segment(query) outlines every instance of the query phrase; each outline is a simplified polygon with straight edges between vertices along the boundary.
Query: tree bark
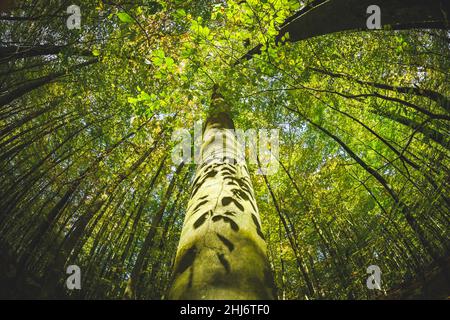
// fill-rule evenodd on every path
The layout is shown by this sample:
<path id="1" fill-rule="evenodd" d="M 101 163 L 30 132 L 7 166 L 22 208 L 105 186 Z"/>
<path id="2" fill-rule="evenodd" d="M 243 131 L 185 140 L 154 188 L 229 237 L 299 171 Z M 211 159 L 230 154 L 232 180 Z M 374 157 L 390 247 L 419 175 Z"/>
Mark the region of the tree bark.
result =
<path id="1" fill-rule="evenodd" d="M 124 299 L 135 299 L 137 296 L 137 290 L 139 285 L 141 274 L 144 268 L 145 262 L 145 258 L 148 256 L 149 252 L 153 246 L 155 236 L 160 225 L 168 203 L 172 195 L 175 185 L 177 179 L 185 163 L 181 163 L 174 174 L 169 185 L 157 212 L 155 214 L 152 219 L 152 223 L 141 248 L 127 284 L 127 286 L 124 295 Z"/>
<path id="2" fill-rule="evenodd" d="M 245 161 L 239 161 L 242 150 L 237 147 L 233 121 L 230 115 L 230 108 L 221 95 L 214 90 L 210 114 L 206 122 L 201 150 L 201 160 L 198 165 L 190 201 L 187 210 L 175 261 L 172 285 L 168 295 L 169 299 L 272 299 L 276 297 L 272 273 L 267 256 L 267 251 L 253 189 Z"/>
<path id="3" fill-rule="evenodd" d="M 374 2 L 373 0 L 321 0 L 315 1 L 287 19 L 281 27 L 279 32 L 275 39 L 278 43 L 287 32 L 290 38 L 286 41 L 295 42 L 327 34 L 352 30 L 356 31 L 369 30 L 366 25 L 367 19 L 370 16 L 365 12 L 369 6 L 375 4 L 379 6 L 381 10 L 381 23 L 383 28 L 388 28 L 394 30 L 401 30 L 417 28 L 432 29 L 448 29 L 449 25 L 448 19 L 450 11 L 450 3 L 446 0 L 431 0 L 427 1 L 419 0 L 379 0 Z M 260 54 L 262 45 L 258 45 L 246 53 L 237 63 L 250 59 L 255 54 Z"/>
<path id="4" fill-rule="evenodd" d="M 38 56 L 55 55 L 60 53 L 65 50 L 69 50 L 76 55 L 85 56 L 92 56 L 92 52 L 88 50 L 83 50 L 71 47 L 68 45 L 60 45 L 62 46 L 54 45 L 38 45 L 34 46 L 14 46 L 0 47 L 0 60 L 5 61 L 5 60 L 14 59 L 33 57 Z"/>
<path id="5" fill-rule="evenodd" d="M 71 72 L 81 68 L 98 62 L 98 58 L 94 58 L 94 59 L 84 62 L 68 68 L 67 71 L 62 71 L 53 73 L 39 78 L 31 81 L 14 90 L 11 91 L 1 96 L 0 97 L 0 107 L 10 103 L 16 99 L 21 97 L 29 92 L 33 90 L 49 83 L 54 80 Z"/>
<path id="6" fill-rule="evenodd" d="M 361 85 L 365 85 L 374 87 L 380 89 L 406 94 L 413 94 L 427 98 L 434 101 L 442 108 L 447 112 L 450 112 L 450 101 L 447 97 L 440 93 L 429 89 L 424 89 L 416 87 L 397 86 L 369 81 L 363 81 L 356 78 L 350 75 L 340 73 L 336 73 L 326 70 L 316 68 L 312 67 L 309 67 L 310 70 L 327 75 L 334 78 L 342 78 L 350 80 L 355 82 Z M 440 117 L 429 113 L 428 114 L 426 109 L 421 108 L 419 111 L 428 115 L 433 118 L 438 118 Z M 376 93 L 372 95 L 382 98 L 386 99 L 396 99 L 394 98 L 390 98 Z M 403 104 L 408 102 L 401 100 L 397 99 L 397 103 L 398 102 Z M 417 109 L 416 107 L 410 104 L 409 106 Z M 448 120 L 448 117 L 444 118 L 441 116 L 440 118 L 444 119 Z"/>

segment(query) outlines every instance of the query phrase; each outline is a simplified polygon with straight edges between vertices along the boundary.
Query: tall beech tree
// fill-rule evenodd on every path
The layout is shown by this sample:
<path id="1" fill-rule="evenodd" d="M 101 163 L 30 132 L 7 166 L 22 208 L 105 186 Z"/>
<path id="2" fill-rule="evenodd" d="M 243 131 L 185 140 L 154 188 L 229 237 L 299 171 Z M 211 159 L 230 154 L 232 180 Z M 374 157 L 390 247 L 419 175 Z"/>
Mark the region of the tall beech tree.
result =
<path id="1" fill-rule="evenodd" d="M 266 251 L 266 246 L 258 210 L 250 177 L 242 147 L 235 134 L 230 105 L 215 86 L 212 96 L 210 109 L 203 134 L 203 141 L 200 152 L 201 161 L 198 165 L 184 222 L 174 268 L 174 279 L 168 298 L 174 299 L 272 299 L 276 296 L 273 278 Z"/>

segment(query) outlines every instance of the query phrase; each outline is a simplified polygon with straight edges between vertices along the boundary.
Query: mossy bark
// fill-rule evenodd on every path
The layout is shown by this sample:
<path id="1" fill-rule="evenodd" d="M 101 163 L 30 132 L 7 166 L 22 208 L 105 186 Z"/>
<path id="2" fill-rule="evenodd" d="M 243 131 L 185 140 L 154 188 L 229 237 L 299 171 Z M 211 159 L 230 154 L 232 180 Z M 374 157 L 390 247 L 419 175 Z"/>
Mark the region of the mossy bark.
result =
<path id="1" fill-rule="evenodd" d="M 238 147 L 237 140 L 233 130 L 234 125 L 227 105 L 220 94 L 213 94 L 210 116 L 206 121 L 201 152 L 201 160 L 198 166 L 180 240 L 175 262 L 172 286 L 168 295 L 169 299 L 275 299 L 275 289 L 273 278 L 266 252 L 266 245 L 261 228 L 261 223 L 247 166 L 243 157 L 242 148 Z"/>

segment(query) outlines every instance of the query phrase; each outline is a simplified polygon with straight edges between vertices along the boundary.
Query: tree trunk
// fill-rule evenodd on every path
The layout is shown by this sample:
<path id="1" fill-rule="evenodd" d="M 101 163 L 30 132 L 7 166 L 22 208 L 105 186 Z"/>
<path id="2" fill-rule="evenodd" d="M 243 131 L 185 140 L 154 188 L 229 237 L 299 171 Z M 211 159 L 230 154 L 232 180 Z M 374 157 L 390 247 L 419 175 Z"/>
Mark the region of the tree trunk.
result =
<path id="1" fill-rule="evenodd" d="M 139 286 L 140 278 L 145 264 L 145 260 L 154 244 L 154 239 L 157 234 L 157 231 L 160 226 L 164 214 L 168 203 L 172 195 L 175 185 L 178 176 L 183 168 L 184 164 L 185 163 L 181 163 L 178 167 L 172 178 L 170 183 L 164 196 L 162 200 L 158 210 L 153 217 L 151 225 L 149 230 L 143 243 L 128 281 L 124 296 L 125 299 L 136 299 L 137 295 L 137 290 Z"/>
<path id="2" fill-rule="evenodd" d="M 69 50 L 76 55 L 83 56 L 92 56 L 92 52 L 88 50 L 82 50 L 75 48 L 69 46 L 71 45 L 64 45 L 60 46 L 56 45 L 39 45 L 35 46 L 14 46 L 0 47 L 0 61 L 6 61 L 12 59 L 26 58 L 30 57 L 52 55 L 57 55 L 65 50 Z"/>
<path id="3" fill-rule="evenodd" d="M 69 73 L 70 72 L 77 70 L 81 68 L 98 62 L 98 58 L 94 58 L 94 59 L 72 66 L 67 69 L 67 71 L 61 71 L 50 74 L 28 82 L 25 84 L 15 89 L 0 96 L 0 107 L 10 103 L 16 99 L 21 97 L 31 91 L 49 83 L 56 79 Z"/>
<path id="4" fill-rule="evenodd" d="M 444 29 L 448 28 L 448 21 L 446 16 L 449 12 L 449 5 L 447 1 L 443 0 L 380 0 L 376 1 L 370 0 L 330 0 L 322 2 L 316 6 L 299 15 L 282 27 L 276 39 L 280 39 L 288 31 L 290 35 L 290 41 L 294 42 L 316 36 L 350 30 L 368 30 L 366 23 L 369 16 L 366 9 L 371 5 L 375 4 L 379 6 L 381 10 L 381 21 L 382 27 L 388 27 L 394 30 L 398 30 L 418 28 L 431 29 Z"/>
<path id="5" fill-rule="evenodd" d="M 428 29 L 449 29 L 448 16 L 450 12 L 450 6 L 448 1 L 444 0 L 379 0 L 375 1 L 371 0 L 317 0 L 287 19 L 280 29 L 278 34 L 275 39 L 278 43 L 286 33 L 289 33 L 289 37 L 286 41 L 295 42 L 323 35 L 346 31 L 358 31 L 365 30 L 370 31 L 367 27 L 366 23 L 369 16 L 366 12 L 368 7 L 375 4 L 379 6 L 381 10 L 381 27 L 396 30 L 417 29 L 415 28 Z M 261 44 L 253 48 L 237 61 L 236 64 L 252 58 L 252 56 L 261 52 Z"/>
<path id="6" fill-rule="evenodd" d="M 210 115 L 206 122 L 201 150 L 201 160 L 198 165 L 190 201 L 187 210 L 175 261 L 172 286 L 168 295 L 169 299 L 274 299 L 276 295 L 274 282 L 266 251 L 267 251 L 253 189 L 245 161 L 239 161 L 242 150 L 238 147 L 229 107 L 221 95 L 214 92 L 211 107 Z"/>

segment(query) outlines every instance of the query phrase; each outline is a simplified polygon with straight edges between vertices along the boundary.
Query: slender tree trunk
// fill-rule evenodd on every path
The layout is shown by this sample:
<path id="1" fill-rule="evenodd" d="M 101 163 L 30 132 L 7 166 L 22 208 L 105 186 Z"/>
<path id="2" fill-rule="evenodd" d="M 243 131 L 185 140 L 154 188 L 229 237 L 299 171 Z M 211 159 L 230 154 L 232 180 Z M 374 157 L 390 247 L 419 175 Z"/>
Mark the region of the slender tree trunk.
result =
<path id="1" fill-rule="evenodd" d="M 267 251 L 253 189 L 245 161 L 237 161 L 242 150 L 237 148 L 236 137 L 228 103 L 214 90 L 210 115 L 206 122 L 201 150 L 201 161 L 198 165 L 191 196 L 188 206 L 175 261 L 172 285 L 168 297 L 172 299 L 272 299 L 276 297 L 273 277 L 267 255 Z"/>
<path id="2" fill-rule="evenodd" d="M 426 235 L 423 229 L 419 224 L 411 212 L 409 207 L 402 201 L 386 180 L 382 177 L 380 173 L 366 163 L 347 146 L 343 141 L 321 126 L 306 118 L 305 118 L 309 123 L 327 135 L 341 145 L 346 152 L 363 168 L 377 180 L 391 196 L 399 210 L 402 212 L 408 224 L 415 233 L 425 249 L 435 261 L 439 261 L 439 254 Z"/>
<path id="3" fill-rule="evenodd" d="M 47 84 L 58 78 L 83 67 L 94 64 L 98 61 L 97 57 L 93 59 L 71 67 L 66 71 L 62 71 L 53 73 L 33 80 L 1 96 L 0 97 L 0 107 L 10 103 L 16 99 L 21 97 L 31 91 Z"/>
<path id="4" fill-rule="evenodd" d="M 311 297 L 315 296 L 315 291 L 314 286 L 311 280 L 308 269 L 306 265 L 303 260 L 302 256 L 300 252 L 298 243 L 297 242 L 298 236 L 296 231 L 294 225 L 286 212 L 283 214 L 275 195 L 269 182 L 266 176 L 264 176 L 264 180 L 273 201 L 276 210 L 285 230 L 285 234 L 288 239 L 294 254 L 296 261 L 298 269 L 302 275 L 305 281 L 308 290 L 307 291 L 308 296 Z"/>
<path id="5" fill-rule="evenodd" d="M 60 53 L 69 48 L 75 55 L 88 56 L 92 56 L 92 52 L 88 50 L 82 50 L 70 48 L 70 45 L 56 46 L 58 45 L 38 45 L 36 46 L 16 46 L 0 47 L 0 61 L 12 59 L 26 58 L 30 57 L 50 55 L 55 55 Z"/>
<path id="6" fill-rule="evenodd" d="M 144 268 L 145 263 L 145 259 L 147 256 L 154 243 L 154 239 L 157 233 L 157 231 L 160 225 L 168 203 L 172 195 L 175 186 L 176 180 L 182 169 L 185 163 L 181 163 L 174 174 L 165 194 L 161 203 L 157 211 L 152 219 L 152 223 L 139 253 L 135 264 L 132 271 L 129 279 L 127 285 L 124 295 L 124 299 L 135 299 L 137 296 L 137 290 L 139 285 L 141 274 Z"/>
<path id="7" fill-rule="evenodd" d="M 428 125 L 422 124 L 401 115 L 388 112 L 384 112 L 376 110 L 373 110 L 372 113 L 382 116 L 391 120 L 397 122 L 414 130 L 420 133 L 434 141 L 439 144 L 444 148 L 449 149 L 450 142 L 447 137 L 443 134 L 437 131 Z"/>
<path id="8" fill-rule="evenodd" d="M 430 99 L 430 100 L 434 101 L 447 112 L 450 112 L 450 102 L 448 98 L 444 95 L 438 92 L 428 89 L 424 89 L 416 87 L 398 86 L 370 81 L 363 81 L 356 78 L 348 74 L 336 73 L 330 71 L 312 67 L 309 67 L 310 70 L 327 75 L 334 78 L 342 78 L 350 80 L 362 85 L 370 86 L 378 89 L 387 90 L 404 94 L 412 94 Z M 395 98 L 386 97 L 379 94 L 375 94 L 373 95 L 385 99 L 395 100 Z M 408 103 L 408 102 L 396 98 L 396 101 L 403 104 Z M 422 109 L 417 111 L 426 112 L 427 110 L 421 108 Z M 417 108 L 410 103 L 409 103 L 410 107 Z M 432 117 L 429 113 L 428 115 Z"/>

